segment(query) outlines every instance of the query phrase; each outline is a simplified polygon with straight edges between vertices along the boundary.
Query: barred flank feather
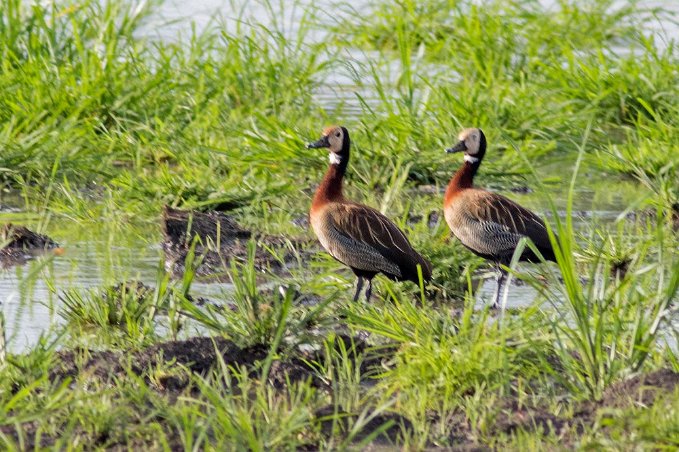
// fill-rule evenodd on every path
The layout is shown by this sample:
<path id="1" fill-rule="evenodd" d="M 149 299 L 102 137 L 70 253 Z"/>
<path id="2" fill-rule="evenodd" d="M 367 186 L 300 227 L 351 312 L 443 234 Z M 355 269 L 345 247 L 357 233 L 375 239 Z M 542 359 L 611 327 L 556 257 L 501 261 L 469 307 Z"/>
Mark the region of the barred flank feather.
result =
<path id="1" fill-rule="evenodd" d="M 554 255 L 544 222 L 537 215 L 514 202 L 498 194 L 479 189 L 470 188 L 465 190 L 446 205 L 444 211 L 447 223 L 455 236 L 468 248 L 477 254 L 488 259 L 506 263 L 510 260 L 521 238 L 527 237 L 532 240 L 545 259 L 554 261 Z M 526 249 L 520 259 L 537 263 L 537 258 L 530 249 Z"/>
<path id="2" fill-rule="evenodd" d="M 380 272 L 393 279 L 418 282 L 417 264 L 421 266 L 424 279 L 428 281 L 431 277 L 431 264 L 415 251 L 402 231 L 380 212 L 369 207 L 347 201 L 335 203 L 329 203 L 312 213 L 312 226 L 324 248 L 336 259 L 354 269 L 369 272 Z"/>

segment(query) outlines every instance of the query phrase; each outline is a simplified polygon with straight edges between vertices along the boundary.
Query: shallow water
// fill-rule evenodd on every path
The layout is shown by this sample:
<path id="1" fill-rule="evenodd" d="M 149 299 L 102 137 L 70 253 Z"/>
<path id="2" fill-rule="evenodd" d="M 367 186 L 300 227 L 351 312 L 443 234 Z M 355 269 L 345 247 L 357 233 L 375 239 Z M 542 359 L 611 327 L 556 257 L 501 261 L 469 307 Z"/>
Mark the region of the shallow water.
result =
<path id="1" fill-rule="evenodd" d="M 24 265 L 0 269 L 0 309 L 4 313 L 7 339 L 11 350 L 21 350 L 35 343 L 43 332 L 60 320 L 55 308 L 60 305 L 58 294 L 73 289 L 100 288 L 129 280 L 138 280 L 152 286 L 156 285 L 158 270 L 164 267 L 163 259 L 164 255 L 161 248 L 160 213 L 157 221 L 149 220 L 150 224 L 122 228 L 118 225 L 111 228 L 106 224 L 92 224 L 76 223 L 67 218 L 52 218 L 44 231 L 35 215 L 24 215 L 19 212 L 16 196 L 0 197 L 0 220 L 6 220 L 46 233 L 66 250 L 60 257 L 49 253 L 31 260 Z M 210 284 L 195 282 L 192 286 L 192 295 L 224 299 L 223 293 L 229 290 L 229 284 Z M 11 218 L 5 218 L 1 212 L 12 211 Z"/>
<path id="2" fill-rule="evenodd" d="M 49 255 L 30 261 L 26 265 L 0 270 L 0 307 L 5 316 L 6 332 L 10 350 L 20 351 L 36 343 L 42 333 L 61 320 L 54 311 L 60 304 L 58 294 L 71 289 L 99 288 L 128 280 L 138 280 L 155 287 L 159 268 L 163 268 L 163 252 L 160 246 L 161 239 L 160 212 L 157 219 L 150 218 L 147 223 L 121 229 L 121 225 L 75 223 L 67 218 L 52 218 L 44 231 L 67 250 L 63 256 Z M 612 222 L 637 194 L 635 183 L 620 183 L 615 184 L 614 190 L 603 190 L 595 184 L 580 184 L 575 198 L 576 224 L 587 225 L 594 219 L 603 222 Z M 224 283 L 197 283 L 192 284 L 192 295 L 215 300 L 227 300 L 231 285 Z M 10 221 L 35 229 L 40 229 L 40 219 L 32 215 L 24 215 L 17 211 L 20 204 L 16 198 L 0 198 L 1 213 L 13 205 Z M 517 307 L 529 303 L 536 295 L 529 285 L 512 285 L 509 290 L 507 307 Z M 530 208 L 544 211 L 545 199 L 533 193 L 505 193 L 510 197 Z M 481 308 L 492 296 L 496 282 L 491 278 L 484 281 L 478 293 L 477 304 Z M 562 191 L 555 188 L 550 194 L 558 208 L 565 208 L 566 200 L 558 196 Z"/>
<path id="3" fill-rule="evenodd" d="M 136 279 L 154 286 L 162 258 L 160 224 L 150 219 L 142 227 L 124 231 L 113 225 L 89 225 L 75 224 L 66 218 L 52 218 L 45 229 L 39 228 L 42 218 L 21 214 L 22 201 L 14 196 L 1 195 L 0 200 L 0 220 L 15 222 L 48 234 L 66 249 L 66 255 L 36 259 L 23 266 L 0 270 L 0 308 L 5 315 L 6 333 L 10 350 L 20 351 L 36 343 L 42 333 L 59 320 L 54 308 L 59 304 L 58 293 L 74 288 L 79 289 L 117 283 L 124 280 Z M 188 38 L 192 26 L 199 30 L 211 25 L 234 26 L 236 17 L 244 17 L 234 3 L 217 0 L 200 0 L 192 2 L 167 0 L 147 23 L 144 33 L 157 38 L 171 40 Z M 601 181 L 585 177 L 578 186 L 574 208 L 580 221 L 590 223 L 593 218 L 603 222 L 614 221 L 640 194 L 635 183 Z M 331 112 L 341 105 L 342 114 L 350 115 L 363 111 L 358 95 L 369 102 L 376 96 L 355 84 L 348 68 L 346 73 L 336 73 L 316 96 Z M 224 293 L 229 291 L 229 284 L 197 284 L 193 285 L 193 295 L 225 299 Z M 507 306 L 519 306 L 533 299 L 535 292 L 528 286 L 511 285 Z M 286 33 L 294 34 L 305 9 L 301 6 L 276 20 Z M 248 1 L 244 16 L 259 20 L 267 26 L 272 17 L 263 3 Z M 544 211 L 545 199 L 533 193 L 508 193 L 510 197 L 530 208 Z M 479 306 L 492 296 L 495 282 L 491 279 L 482 285 L 478 299 Z M 370 59 L 371 54 L 356 49 L 347 53 L 347 60 L 359 64 Z M 666 22 L 658 27 L 670 36 L 679 37 L 679 28 L 676 23 Z M 552 190 L 551 195 L 559 209 L 564 209 L 566 203 L 561 188 Z M 658 1 L 645 4 L 679 10 L 679 3 Z M 398 73 L 398 67 L 386 67 L 386 73 Z M 322 37 L 322 32 L 316 32 L 316 38 Z M 328 16 L 331 21 L 338 18 Z"/>
<path id="4" fill-rule="evenodd" d="M 244 23 L 256 23 L 282 31 L 287 37 L 294 37 L 300 29 L 300 23 L 307 15 L 314 20 L 320 19 L 330 25 L 340 22 L 343 18 L 358 14 L 368 14 L 372 5 L 370 1 L 340 2 L 331 0 L 257 1 L 229 0 L 198 0 L 191 2 L 176 0 L 164 0 L 142 32 L 147 37 L 180 42 L 189 38 L 193 29 L 199 31 L 212 26 L 229 29 Z M 380 61 L 384 64 L 379 69 L 383 80 L 394 79 L 400 76 L 401 70 L 399 61 L 385 62 L 375 52 L 354 48 L 344 48 L 343 55 L 347 64 L 345 68 L 332 74 L 323 87 L 315 95 L 326 107 L 331 115 L 341 104 L 343 114 L 347 116 L 363 112 L 362 102 L 370 106 L 378 104 L 375 94 L 354 80 L 353 68 Z M 669 40 L 679 40 L 679 2 L 671 0 L 643 0 L 636 2 L 643 10 L 651 11 L 661 8 L 677 17 L 666 14 L 656 16 L 657 20 L 651 22 L 651 30 L 655 32 L 656 42 L 660 49 L 666 48 Z M 305 40 L 322 40 L 326 33 L 322 29 L 310 28 L 305 35 Z M 554 0 L 538 0 L 546 10 L 561 8 L 559 2 Z M 634 50 L 624 44 L 611 50 L 619 54 L 628 54 Z M 613 3 L 613 9 L 625 6 L 630 0 L 620 0 Z M 436 67 L 429 65 L 427 71 L 437 71 Z M 309 11 L 309 5 L 314 5 L 313 11 Z M 279 14 L 281 10 L 286 14 Z"/>

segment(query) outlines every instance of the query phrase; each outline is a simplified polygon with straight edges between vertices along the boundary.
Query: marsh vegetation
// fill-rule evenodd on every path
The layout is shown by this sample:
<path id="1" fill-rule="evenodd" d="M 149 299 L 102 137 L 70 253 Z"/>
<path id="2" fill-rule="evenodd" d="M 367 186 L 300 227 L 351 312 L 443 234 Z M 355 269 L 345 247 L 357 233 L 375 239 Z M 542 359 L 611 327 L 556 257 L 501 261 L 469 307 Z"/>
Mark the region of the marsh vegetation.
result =
<path id="1" fill-rule="evenodd" d="M 62 448 L 214 449 L 218 450 L 335 449 L 393 446 L 416 450 L 433 447 L 539 449 L 582 447 L 674 449 L 679 446 L 679 353 L 677 349 L 677 304 L 679 288 L 679 56 L 676 39 L 677 18 L 671 11 L 611 0 L 542 2 L 526 0 L 480 2 L 443 0 L 327 4 L 314 1 L 257 3 L 257 21 L 237 1 L 228 8 L 229 21 L 184 28 L 180 37 L 157 36 L 159 2 L 93 1 L 37 3 L 4 0 L 0 14 L 0 219 L 50 236 L 66 253 L 48 252 L 22 265 L 7 266 L 0 277 L 0 442 L 3 449 Z M 427 290 L 377 277 L 371 303 L 351 302 L 353 275 L 319 248 L 306 220 L 312 195 L 327 164 L 327 153 L 304 149 L 325 124 L 340 123 L 352 130 L 352 157 L 346 183 L 347 194 L 386 213 L 433 264 L 433 283 Z M 491 143 L 477 181 L 540 212 L 557 236 L 555 265 L 512 266 L 509 309 L 490 311 L 482 282 L 487 265 L 452 239 L 441 213 L 443 188 L 460 162 L 445 153 L 461 127 L 481 126 Z M 213 222 L 202 237 L 179 233 L 169 245 L 167 215 L 174 209 L 223 212 L 204 215 Z M 224 244 L 236 244 L 238 253 L 224 253 Z"/>

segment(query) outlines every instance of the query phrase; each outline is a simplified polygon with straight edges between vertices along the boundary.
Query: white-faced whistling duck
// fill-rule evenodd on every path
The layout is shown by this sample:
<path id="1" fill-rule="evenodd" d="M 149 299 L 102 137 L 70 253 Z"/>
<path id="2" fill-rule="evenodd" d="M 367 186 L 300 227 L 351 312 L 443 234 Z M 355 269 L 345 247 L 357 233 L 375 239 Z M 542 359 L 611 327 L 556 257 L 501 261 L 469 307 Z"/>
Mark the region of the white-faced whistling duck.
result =
<path id="1" fill-rule="evenodd" d="M 444 212 L 446 221 L 453 233 L 463 245 L 479 256 L 495 262 L 498 268 L 497 284 L 494 296 L 493 307 L 498 307 L 499 298 L 506 274 L 501 265 L 508 266 L 520 240 L 524 237 L 530 238 L 545 260 L 556 261 L 544 222 L 537 215 L 505 197 L 473 186 L 473 179 L 483 159 L 487 144 L 485 136 L 479 128 L 464 129 L 459 135 L 459 142 L 451 148 L 445 150 L 449 153 L 464 152 L 464 162 L 449 182 L 444 196 Z M 527 246 L 520 257 L 520 261 L 541 262 L 538 258 Z"/>
<path id="2" fill-rule="evenodd" d="M 354 301 L 358 300 L 365 279 L 367 280 L 366 301 L 370 301 L 372 286 L 372 279 L 377 273 L 381 273 L 394 280 L 419 282 L 417 266 L 420 266 L 424 282 L 431 280 L 431 264 L 413 249 L 403 232 L 385 216 L 375 209 L 345 199 L 342 192 L 342 180 L 348 165 L 350 154 L 350 139 L 346 127 L 333 126 L 325 129 L 320 140 L 309 144 L 307 148 L 329 148 L 330 165 L 313 199 L 310 212 L 311 225 L 321 244 L 330 255 L 353 270 L 358 279 Z"/>

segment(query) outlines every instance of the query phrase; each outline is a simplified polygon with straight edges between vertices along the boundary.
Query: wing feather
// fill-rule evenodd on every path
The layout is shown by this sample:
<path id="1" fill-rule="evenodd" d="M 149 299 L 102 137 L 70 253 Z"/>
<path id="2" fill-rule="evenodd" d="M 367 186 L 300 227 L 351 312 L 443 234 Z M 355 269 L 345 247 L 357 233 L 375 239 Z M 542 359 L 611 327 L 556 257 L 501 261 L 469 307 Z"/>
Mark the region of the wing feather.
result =
<path id="1" fill-rule="evenodd" d="M 477 189 L 466 190 L 462 196 L 446 208 L 446 218 L 453 232 L 463 244 L 476 253 L 487 258 L 504 260 L 511 257 L 519 242 L 524 236 L 531 239 L 545 259 L 555 260 L 554 254 L 545 224 L 539 216 L 504 196 L 495 193 Z M 522 254 L 522 260 L 534 261 L 536 257 L 529 249 Z"/>
<path id="2" fill-rule="evenodd" d="M 399 278 L 411 279 L 418 263 L 422 265 L 424 274 L 429 276 L 430 270 L 430 264 L 426 261 L 415 251 L 405 235 L 391 220 L 375 209 L 359 204 L 339 204 L 328 212 L 330 223 L 337 233 L 342 237 L 340 241 L 345 244 L 343 252 L 345 260 L 352 260 L 346 264 L 360 269 L 377 270 L 387 273 Z M 376 265 L 380 268 L 363 268 L 366 266 L 370 267 Z"/>
<path id="3" fill-rule="evenodd" d="M 486 224 L 485 228 L 505 231 L 510 234 L 529 237 L 538 247 L 551 248 L 547 230 L 544 221 L 536 214 L 503 196 L 492 192 L 483 192 L 484 196 L 478 196 L 476 200 L 467 206 L 471 216 Z"/>

